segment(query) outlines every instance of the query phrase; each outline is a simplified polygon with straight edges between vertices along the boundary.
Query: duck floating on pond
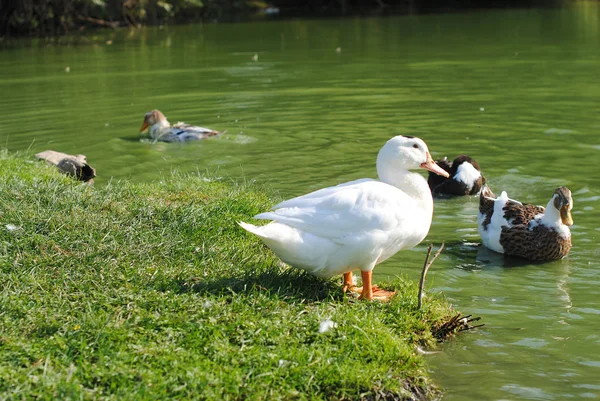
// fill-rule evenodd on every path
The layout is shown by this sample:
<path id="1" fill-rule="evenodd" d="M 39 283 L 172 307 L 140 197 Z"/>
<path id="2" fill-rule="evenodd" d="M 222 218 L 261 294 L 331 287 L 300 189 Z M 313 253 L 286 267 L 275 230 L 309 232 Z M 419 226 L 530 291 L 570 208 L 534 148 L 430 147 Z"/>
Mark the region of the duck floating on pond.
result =
<path id="1" fill-rule="evenodd" d="M 268 224 L 261 226 L 239 222 L 244 229 L 256 235 L 285 262 L 319 277 L 327 278 L 343 274 L 344 289 L 359 293 L 362 299 L 388 299 L 395 294 L 372 285 L 372 269 L 401 250 L 412 248 L 421 242 L 429 232 L 433 210 L 433 199 L 426 181 L 420 174 L 408 171 L 417 168 L 422 168 L 447 177 L 447 172 L 435 164 L 424 141 L 410 136 L 396 136 L 389 140 L 379 152 L 376 164 L 379 180 L 361 179 L 318 190 L 314 192 L 282 202 L 273 207 L 273 211 L 259 214 L 254 218 L 273 220 Z M 356 287 L 351 273 L 360 269 L 363 283 L 363 288 Z"/>
<path id="2" fill-rule="evenodd" d="M 445 159 L 435 161 L 439 166 L 449 173 L 450 176 L 446 178 L 433 173 L 429 173 L 428 182 L 430 188 L 434 196 L 454 196 L 475 195 L 479 193 L 485 180 L 481 173 L 480 165 L 473 159 L 466 155 L 460 155 L 451 162 Z"/>
<path id="3" fill-rule="evenodd" d="M 571 248 L 571 234 L 569 228 L 573 223 L 571 213 L 573 202 L 570 190 L 564 186 L 556 189 L 546 208 L 530 204 L 523 204 L 509 198 L 504 190 L 499 197 L 495 198 L 490 188 L 486 186 L 481 190 L 478 220 L 478 229 L 483 243 L 487 248 L 500 253 L 522 257 L 527 259 L 540 261 L 560 259 L 568 254 Z"/>
<path id="4" fill-rule="evenodd" d="M 142 132 L 149 127 L 149 133 L 151 138 L 158 141 L 167 142 L 182 142 L 192 140 L 199 140 L 204 139 L 222 134 L 223 132 L 179 122 L 172 126 L 161 111 L 155 109 L 145 114 L 144 120 L 140 132 Z"/>

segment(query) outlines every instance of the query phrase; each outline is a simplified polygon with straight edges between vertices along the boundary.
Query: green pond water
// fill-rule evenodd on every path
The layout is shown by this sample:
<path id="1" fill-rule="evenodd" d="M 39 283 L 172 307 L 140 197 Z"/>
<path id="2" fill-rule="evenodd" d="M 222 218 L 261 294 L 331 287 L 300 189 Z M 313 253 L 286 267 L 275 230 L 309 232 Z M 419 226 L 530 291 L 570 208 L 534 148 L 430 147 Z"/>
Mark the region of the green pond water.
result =
<path id="1" fill-rule="evenodd" d="M 600 235 L 600 178 L 600 8 L 597 3 L 578 2 L 565 9 L 494 11 L 380 18 L 266 22 L 150 28 L 133 31 L 102 31 L 90 36 L 63 39 L 61 44 L 32 40 L 6 44 L 0 52 L 0 147 L 13 151 L 27 149 L 84 153 L 98 172 L 97 186 L 118 178 L 139 181 L 169 179 L 172 170 L 205 172 L 232 180 L 253 180 L 270 185 L 287 198 L 348 180 L 375 176 L 375 155 L 386 140 L 400 133 L 423 137 L 435 158 L 467 153 L 479 161 L 492 189 L 520 200 L 545 205 L 558 185 L 567 185 L 574 193 L 573 251 L 565 260 L 537 265 L 506 259 L 480 247 L 476 226 L 477 198 L 436 200 L 433 224 L 427 240 L 413 250 L 402 252 L 375 269 L 376 277 L 401 274 L 417 280 L 428 243 L 446 241 L 447 248 L 428 273 L 429 292 L 442 292 L 460 311 L 482 317 L 486 327 L 459 337 L 428 358 L 435 380 L 446 392 L 444 400 L 554 400 L 600 398 L 600 266 L 597 239 Z M 138 135 L 145 111 L 160 108 L 172 122 L 182 121 L 228 131 L 219 139 L 182 144 L 151 143 Z"/>

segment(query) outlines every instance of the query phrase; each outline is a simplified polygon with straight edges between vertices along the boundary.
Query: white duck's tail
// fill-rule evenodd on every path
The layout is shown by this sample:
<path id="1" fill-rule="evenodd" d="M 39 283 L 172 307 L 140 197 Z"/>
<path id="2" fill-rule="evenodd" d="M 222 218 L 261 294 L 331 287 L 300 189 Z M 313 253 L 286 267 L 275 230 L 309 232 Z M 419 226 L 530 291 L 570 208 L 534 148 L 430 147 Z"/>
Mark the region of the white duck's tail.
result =
<path id="1" fill-rule="evenodd" d="M 252 225 L 254 224 L 247 223 L 240 221 L 238 223 L 241 227 L 247 231 L 260 237 L 261 238 L 265 238 L 265 235 L 261 232 L 263 227 Z"/>
<path id="2" fill-rule="evenodd" d="M 256 226 L 252 224 L 239 221 L 238 224 L 247 231 L 261 238 L 267 245 L 273 249 L 281 247 L 293 247 L 303 243 L 302 233 L 298 230 L 287 225 L 276 222 L 271 222 L 268 224 L 261 226 Z"/>
<path id="3" fill-rule="evenodd" d="M 316 236 L 278 222 L 272 222 L 263 226 L 257 226 L 243 222 L 237 222 L 241 227 L 251 233 L 257 236 L 280 258 L 285 262 L 319 277 L 327 278 L 337 274 L 342 274 L 345 270 L 336 271 L 341 266 L 345 269 L 348 263 L 338 263 L 332 262 L 328 259 L 339 250 L 340 245 L 333 242 L 328 239 Z"/>

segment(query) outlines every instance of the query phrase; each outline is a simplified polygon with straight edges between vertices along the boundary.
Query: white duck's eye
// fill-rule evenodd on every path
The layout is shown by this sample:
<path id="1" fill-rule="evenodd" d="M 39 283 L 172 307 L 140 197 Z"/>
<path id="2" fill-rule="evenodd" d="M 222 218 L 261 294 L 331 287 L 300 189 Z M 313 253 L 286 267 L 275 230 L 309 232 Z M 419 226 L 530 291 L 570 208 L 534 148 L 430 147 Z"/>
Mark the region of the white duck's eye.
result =
<path id="1" fill-rule="evenodd" d="M 414 144 L 412 147 L 416 149 L 419 149 L 420 148 L 418 144 Z"/>

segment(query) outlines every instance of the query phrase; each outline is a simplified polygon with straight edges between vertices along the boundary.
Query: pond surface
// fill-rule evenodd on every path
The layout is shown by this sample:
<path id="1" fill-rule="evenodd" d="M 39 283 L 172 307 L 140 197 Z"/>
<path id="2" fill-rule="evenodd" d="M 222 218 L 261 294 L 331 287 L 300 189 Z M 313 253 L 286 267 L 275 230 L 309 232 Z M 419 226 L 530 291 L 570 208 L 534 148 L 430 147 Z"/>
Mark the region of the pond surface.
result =
<path id="1" fill-rule="evenodd" d="M 427 276 L 430 291 L 444 293 L 457 309 L 483 318 L 486 326 L 444 346 L 443 352 L 429 358 L 437 381 L 446 391 L 445 400 L 552 400 L 600 398 L 600 252 L 596 246 L 600 231 L 598 162 L 600 155 L 600 9 L 597 4 L 583 2 L 566 9 L 502 11 L 381 18 L 274 22 L 150 28 L 133 31 L 104 31 L 59 45 L 33 40 L 9 45 L 0 52 L 0 147 L 13 151 L 27 149 L 84 153 L 98 172 L 97 186 L 115 179 L 145 180 L 168 179 L 172 170 L 209 172 L 223 177 L 267 183 L 287 197 L 348 180 L 375 176 L 374 162 L 378 150 L 389 137 L 403 133 L 423 137 L 435 157 L 469 154 L 479 161 L 493 191 L 507 190 L 512 198 L 545 205 L 558 185 L 567 185 L 574 193 L 573 251 L 565 260 L 535 266 L 507 260 L 478 246 L 476 198 L 436 201 L 434 221 L 428 239 L 414 250 L 403 252 L 376 268 L 377 276 L 402 274 L 417 280 L 428 242 L 446 241 L 447 248 Z M 145 111 L 160 108 L 173 123 L 179 120 L 228 131 L 219 139 L 183 144 L 150 143 L 138 134 Z"/>

